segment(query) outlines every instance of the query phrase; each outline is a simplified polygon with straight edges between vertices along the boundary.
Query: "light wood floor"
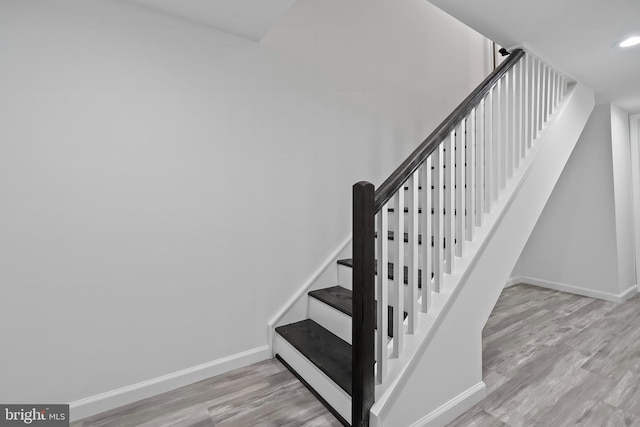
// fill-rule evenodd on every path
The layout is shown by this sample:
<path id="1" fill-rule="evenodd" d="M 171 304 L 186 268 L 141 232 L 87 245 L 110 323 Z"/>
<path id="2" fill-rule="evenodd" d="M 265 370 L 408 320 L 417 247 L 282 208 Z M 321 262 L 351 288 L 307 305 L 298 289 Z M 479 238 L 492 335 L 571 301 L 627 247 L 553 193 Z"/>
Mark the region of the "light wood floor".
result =
<path id="1" fill-rule="evenodd" d="M 277 359 L 265 361 L 138 402 L 73 423 L 70 427 L 132 427 L 136 426 L 153 427 L 247 427 L 253 426 L 276 427 L 284 426 L 297 427 L 343 426 Z"/>
<path id="2" fill-rule="evenodd" d="M 453 422 L 450 426 L 478 427 L 501 426 L 640 426 L 640 295 L 636 295 L 622 305 L 525 285 L 518 285 L 506 289 L 501 296 L 483 332 L 483 379 L 487 386 L 489 394 L 484 400 Z"/>
<path id="3" fill-rule="evenodd" d="M 526 285 L 518 285 L 505 289 L 483 332 L 483 377 L 489 393 L 487 398 L 453 422 L 450 426 L 583 426 L 640 426 L 640 298 L 639 294 L 622 305 Z M 231 426 L 236 427 L 267 426 L 340 426 L 339 422 L 317 401 L 305 387 L 276 360 L 269 360 L 89 418 L 73 423 L 72 427 L 182 426 L 187 427 Z"/>

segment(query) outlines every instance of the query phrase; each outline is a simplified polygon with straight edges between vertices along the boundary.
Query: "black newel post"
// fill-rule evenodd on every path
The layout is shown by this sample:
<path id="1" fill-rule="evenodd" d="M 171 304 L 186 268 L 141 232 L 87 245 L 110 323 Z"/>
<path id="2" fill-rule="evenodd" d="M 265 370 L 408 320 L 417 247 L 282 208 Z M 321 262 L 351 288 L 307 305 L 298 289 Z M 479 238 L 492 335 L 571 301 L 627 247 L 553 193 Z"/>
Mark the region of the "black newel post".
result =
<path id="1" fill-rule="evenodd" d="M 352 426 L 365 427 L 369 425 L 369 414 L 375 398 L 374 356 L 375 352 L 374 344 L 375 328 L 375 301 L 374 297 L 375 275 L 374 227 L 375 215 L 375 193 L 373 184 L 364 181 L 353 184 L 353 305 L 352 330 L 352 349 L 353 355 L 352 362 L 353 384 L 352 407 Z"/>

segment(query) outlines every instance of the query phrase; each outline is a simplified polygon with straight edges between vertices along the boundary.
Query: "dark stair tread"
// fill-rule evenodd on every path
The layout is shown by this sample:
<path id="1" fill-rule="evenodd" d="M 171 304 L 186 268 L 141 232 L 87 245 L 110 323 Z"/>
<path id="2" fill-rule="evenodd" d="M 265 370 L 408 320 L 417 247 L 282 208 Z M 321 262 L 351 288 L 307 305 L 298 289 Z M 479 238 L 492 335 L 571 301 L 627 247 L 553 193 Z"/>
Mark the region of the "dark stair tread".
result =
<path id="1" fill-rule="evenodd" d="M 343 265 L 348 267 L 352 267 L 353 266 L 352 262 L 353 262 L 352 258 L 349 258 L 345 259 L 341 259 L 336 262 L 340 265 Z"/>
<path id="2" fill-rule="evenodd" d="M 276 332 L 279 334 L 306 357 L 327 376 L 351 396 L 352 392 L 352 346 L 312 320 L 305 320 L 276 328 Z"/>
<path id="3" fill-rule="evenodd" d="M 353 261 L 351 257 L 346 259 L 342 259 L 337 261 L 338 264 L 351 268 L 353 267 Z M 388 262 L 388 279 L 393 281 L 394 275 L 394 265 L 392 262 Z M 422 270 L 418 268 L 418 288 L 421 289 L 422 285 Z M 408 266 L 404 266 L 404 276 L 403 280 L 404 284 L 408 284 Z M 376 275 L 377 273 L 377 261 L 374 265 Z"/>
<path id="4" fill-rule="evenodd" d="M 352 291 L 349 290 L 340 286 L 335 286 L 308 292 L 308 295 L 334 308 L 351 317 L 353 314 L 353 308 Z M 392 306 L 388 306 L 388 336 L 393 339 L 393 315 L 394 309 Z M 404 312 L 404 317 L 406 320 L 408 313 Z M 377 306 L 374 308 L 377 313 Z"/>
<path id="5" fill-rule="evenodd" d="M 336 309 L 349 316 L 352 316 L 352 291 L 349 290 L 340 286 L 336 286 L 312 291 L 307 294 L 310 296 Z"/>

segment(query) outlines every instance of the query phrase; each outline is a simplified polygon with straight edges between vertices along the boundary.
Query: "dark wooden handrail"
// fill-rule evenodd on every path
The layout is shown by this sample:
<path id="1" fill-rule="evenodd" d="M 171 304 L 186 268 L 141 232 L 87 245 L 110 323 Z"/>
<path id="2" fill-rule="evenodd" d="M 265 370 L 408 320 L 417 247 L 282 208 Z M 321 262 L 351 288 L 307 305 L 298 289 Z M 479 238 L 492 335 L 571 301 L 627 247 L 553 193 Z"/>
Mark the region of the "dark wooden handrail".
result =
<path id="1" fill-rule="evenodd" d="M 522 49 L 515 49 L 506 60 L 487 77 L 414 151 L 377 189 L 375 193 L 375 212 L 380 211 L 383 205 L 388 202 L 391 198 L 439 145 L 455 128 L 480 102 L 491 89 L 525 54 Z"/>
<path id="2" fill-rule="evenodd" d="M 352 426 L 365 427 L 369 425 L 370 410 L 375 400 L 375 345 L 374 334 L 376 322 L 375 290 L 375 216 L 408 179 L 461 122 L 482 100 L 497 82 L 525 55 L 521 49 L 515 49 L 511 55 L 482 82 L 419 146 L 389 177 L 375 192 L 373 184 L 364 181 L 356 183 L 353 187 L 353 262 L 352 267 L 353 306 L 352 329 Z"/>

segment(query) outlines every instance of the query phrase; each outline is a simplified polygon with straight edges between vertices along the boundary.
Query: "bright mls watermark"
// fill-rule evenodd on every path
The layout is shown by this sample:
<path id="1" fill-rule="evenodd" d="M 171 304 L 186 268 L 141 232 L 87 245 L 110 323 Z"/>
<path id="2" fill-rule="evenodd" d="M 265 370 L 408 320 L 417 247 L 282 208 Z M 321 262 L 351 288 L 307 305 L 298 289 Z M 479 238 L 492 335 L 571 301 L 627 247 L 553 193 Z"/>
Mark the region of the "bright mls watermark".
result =
<path id="1" fill-rule="evenodd" d="M 30 426 L 45 427 L 69 427 L 69 405 L 64 404 L 38 405 L 29 404 L 21 405 L 16 404 L 6 405 L 0 404 L 0 427 Z"/>

